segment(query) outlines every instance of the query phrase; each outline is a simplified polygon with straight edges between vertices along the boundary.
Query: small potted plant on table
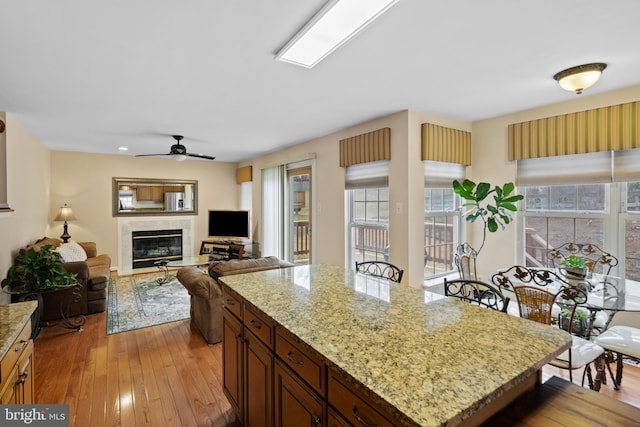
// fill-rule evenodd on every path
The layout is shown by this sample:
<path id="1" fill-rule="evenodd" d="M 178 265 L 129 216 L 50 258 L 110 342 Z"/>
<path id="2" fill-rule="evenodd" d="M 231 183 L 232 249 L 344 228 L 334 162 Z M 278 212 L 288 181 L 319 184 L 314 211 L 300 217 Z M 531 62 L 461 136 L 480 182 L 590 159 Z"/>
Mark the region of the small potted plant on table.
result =
<path id="1" fill-rule="evenodd" d="M 560 263 L 561 269 L 567 278 L 580 279 L 585 279 L 587 275 L 587 268 L 585 259 L 583 257 L 575 255 L 571 255 Z"/>

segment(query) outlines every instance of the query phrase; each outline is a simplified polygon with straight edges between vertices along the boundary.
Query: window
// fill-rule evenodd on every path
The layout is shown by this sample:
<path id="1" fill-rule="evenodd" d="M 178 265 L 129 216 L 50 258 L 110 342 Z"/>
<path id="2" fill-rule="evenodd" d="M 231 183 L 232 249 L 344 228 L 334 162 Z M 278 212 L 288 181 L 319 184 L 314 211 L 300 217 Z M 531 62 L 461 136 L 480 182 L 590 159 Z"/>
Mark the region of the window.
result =
<path id="1" fill-rule="evenodd" d="M 424 260 L 425 278 L 448 273 L 454 271 L 453 258 L 454 249 L 459 242 L 460 211 L 457 207 L 457 199 L 452 188 L 424 188 L 424 195 L 425 204 L 424 211 L 424 233 L 425 249 Z"/>
<path id="2" fill-rule="evenodd" d="M 350 208 L 350 237 L 352 257 L 353 262 L 372 261 L 378 260 L 389 261 L 389 194 L 388 187 L 374 187 L 349 190 Z"/>
<path id="3" fill-rule="evenodd" d="M 547 249 L 569 242 L 592 243 L 615 255 L 620 263 L 613 274 L 640 281 L 640 221 L 640 182 L 606 184 L 586 184 L 531 186 L 521 189 L 525 196 L 523 213 L 524 221 L 524 248 L 525 264 L 529 266 L 549 266 L 549 262 L 546 258 Z"/>
<path id="4" fill-rule="evenodd" d="M 356 262 L 381 260 L 389 262 L 390 249 L 389 244 L 389 201 L 388 178 L 388 161 L 378 161 L 347 166 L 345 185 L 349 208 L 347 214 L 349 249 L 349 265 L 353 267 Z"/>
<path id="5" fill-rule="evenodd" d="M 460 242 L 461 213 L 459 207 L 459 199 L 453 191 L 452 184 L 454 179 L 462 180 L 465 173 L 465 166 L 461 164 L 426 160 L 424 166 L 424 275 L 425 279 L 450 273 L 455 270 L 453 259 L 454 250 Z"/>

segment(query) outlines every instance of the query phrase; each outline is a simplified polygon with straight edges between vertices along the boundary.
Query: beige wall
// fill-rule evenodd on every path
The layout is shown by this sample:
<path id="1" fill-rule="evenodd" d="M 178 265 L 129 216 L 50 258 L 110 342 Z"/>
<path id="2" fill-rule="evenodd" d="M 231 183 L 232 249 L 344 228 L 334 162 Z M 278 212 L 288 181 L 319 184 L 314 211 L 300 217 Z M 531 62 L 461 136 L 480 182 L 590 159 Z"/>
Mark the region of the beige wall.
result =
<path id="1" fill-rule="evenodd" d="M 100 252 L 109 253 L 116 268 L 118 250 L 117 219 L 112 216 L 112 177 L 141 178 L 183 179 L 198 181 L 198 211 L 194 233 L 194 252 L 198 253 L 201 240 L 207 238 L 207 214 L 209 209 L 239 209 L 239 198 L 235 179 L 236 163 L 198 160 L 189 160 L 179 162 L 163 157 L 146 157 L 142 158 L 124 155 L 110 155 L 55 151 L 51 155 L 51 203 L 47 207 L 48 216 L 44 221 L 50 225 L 49 234 L 54 237 L 61 236 L 63 229 L 62 223 L 50 221 L 55 216 L 59 207 L 67 203 L 72 209 L 78 221 L 69 222 L 68 230 L 74 241 L 96 241 Z"/>
<path id="2" fill-rule="evenodd" d="M 473 123 L 472 136 L 472 179 L 477 182 L 485 181 L 500 185 L 506 182 L 515 182 L 516 173 L 515 162 L 507 161 L 508 125 L 514 123 L 624 103 L 640 100 L 640 85 L 628 88 L 597 95 L 589 96 L 587 91 L 582 95 L 567 94 L 568 102 L 560 103 L 510 114 L 499 117 Z M 518 220 L 515 225 L 496 233 L 488 233 L 486 244 L 478 258 L 478 273 L 486 279 L 499 268 L 516 264 L 521 257 L 518 253 L 521 244 L 516 241 L 517 231 L 521 224 Z M 481 229 L 475 224 L 469 227 L 470 241 L 474 247 L 479 247 L 481 240 Z"/>
<path id="3" fill-rule="evenodd" d="M 36 138 L 19 124 L 11 114 L 6 114 L 6 129 L 5 133 L 7 152 L 6 170 L 7 174 L 7 201 L 14 212 L 8 217 L 0 218 L 0 234 L 2 238 L 2 249 L 0 253 L 0 277 L 4 278 L 19 248 L 40 237 L 45 236 L 49 207 L 50 151 Z M 0 303 L 8 302 L 8 296 L 0 292 Z"/>

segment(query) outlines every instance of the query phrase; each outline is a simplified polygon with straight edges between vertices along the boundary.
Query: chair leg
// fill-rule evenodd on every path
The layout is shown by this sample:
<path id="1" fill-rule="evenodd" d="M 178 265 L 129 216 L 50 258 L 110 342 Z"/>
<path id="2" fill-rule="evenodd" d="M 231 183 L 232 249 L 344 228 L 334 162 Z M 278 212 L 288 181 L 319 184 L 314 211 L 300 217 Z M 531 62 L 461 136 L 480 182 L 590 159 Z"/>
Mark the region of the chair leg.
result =
<path id="1" fill-rule="evenodd" d="M 616 377 L 615 381 L 618 387 L 618 388 L 615 389 L 619 389 L 620 384 L 621 385 L 623 369 L 623 356 L 621 353 L 617 353 L 616 358 Z"/>
<path id="2" fill-rule="evenodd" d="M 606 367 L 609 372 L 612 382 L 613 382 L 614 390 L 619 390 L 619 379 L 621 382 L 622 374 L 622 356 L 618 353 L 615 359 L 611 351 L 606 351 L 604 359 L 604 363 Z M 610 364 L 615 361 L 616 363 L 616 375 L 613 374 Z M 606 373 L 605 376 L 605 380 L 602 382 L 606 382 Z"/>

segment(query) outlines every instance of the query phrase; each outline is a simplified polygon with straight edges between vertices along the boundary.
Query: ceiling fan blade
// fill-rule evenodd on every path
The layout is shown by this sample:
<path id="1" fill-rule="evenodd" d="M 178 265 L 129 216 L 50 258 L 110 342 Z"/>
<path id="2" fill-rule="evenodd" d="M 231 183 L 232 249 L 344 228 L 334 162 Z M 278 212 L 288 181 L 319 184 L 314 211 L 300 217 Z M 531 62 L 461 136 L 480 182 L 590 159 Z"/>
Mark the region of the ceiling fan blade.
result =
<path id="1" fill-rule="evenodd" d="M 187 156 L 192 157 L 200 158 L 210 160 L 215 160 L 215 157 L 210 156 L 201 154 L 196 154 L 186 153 Z"/>
<path id="2" fill-rule="evenodd" d="M 167 156 L 171 154 L 169 153 L 170 154 L 164 153 L 162 154 L 138 154 L 134 156 L 138 157 L 153 156 Z"/>

